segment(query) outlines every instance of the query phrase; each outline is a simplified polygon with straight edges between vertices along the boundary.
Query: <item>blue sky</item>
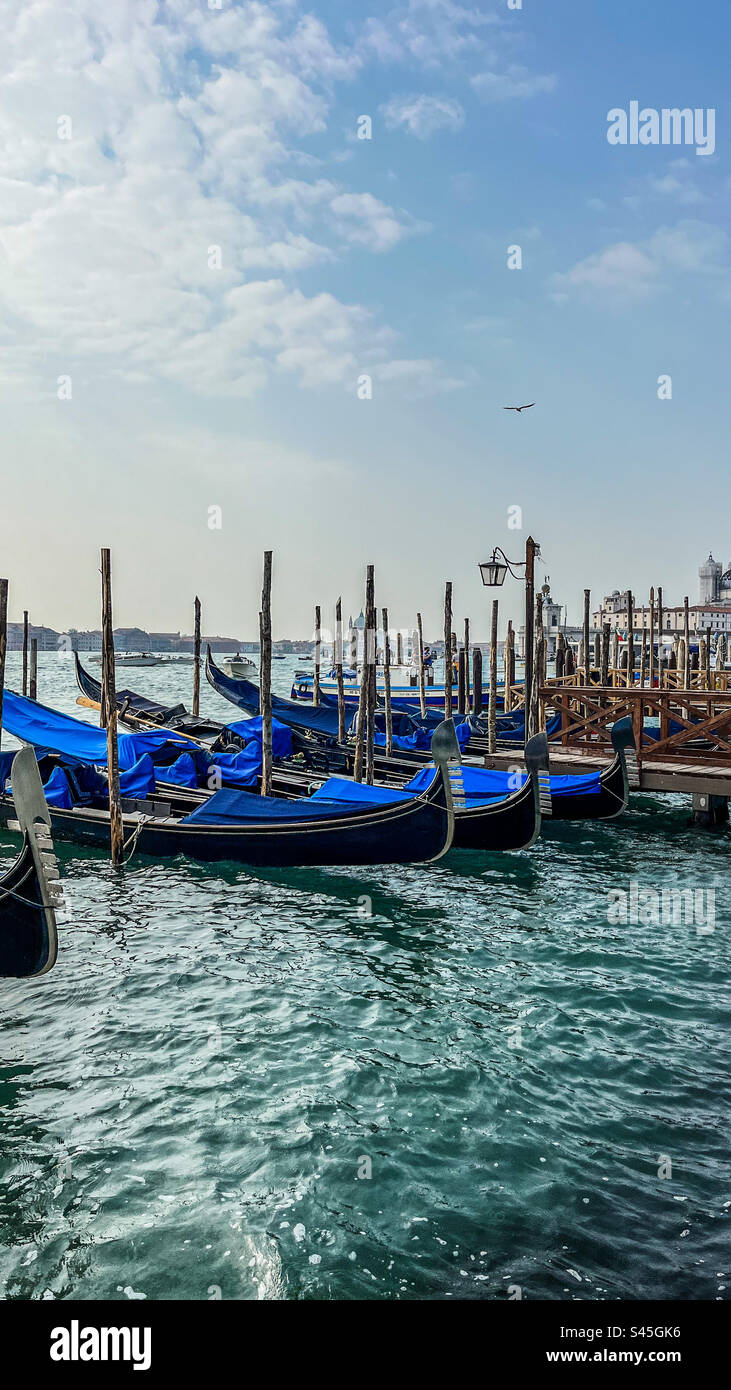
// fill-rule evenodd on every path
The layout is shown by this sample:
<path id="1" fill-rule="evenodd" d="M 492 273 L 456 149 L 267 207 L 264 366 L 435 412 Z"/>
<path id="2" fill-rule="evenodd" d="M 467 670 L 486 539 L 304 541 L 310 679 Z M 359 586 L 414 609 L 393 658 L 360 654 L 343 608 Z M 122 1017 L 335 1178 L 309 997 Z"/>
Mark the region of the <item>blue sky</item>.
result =
<path id="1" fill-rule="evenodd" d="M 727 5 L 664 4 L 488 3 L 424 0 L 206 5 L 179 0 L 101 11 L 92 1 L 0 3 L 6 43 L 0 59 L 0 396 L 5 426 L 3 571 L 10 577 L 12 617 L 28 606 L 36 621 L 97 625 L 98 546 L 113 546 L 117 622 L 187 628 L 193 592 L 202 593 L 206 627 L 254 636 L 262 549 L 275 549 L 275 626 L 279 635 L 307 633 L 313 603 L 358 609 L 365 563 L 376 563 L 376 596 L 400 626 L 412 626 L 417 607 L 436 632 L 444 579 L 454 581 L 456 614 L 486 636 L 488 603 L 475 566 L 497 543 L 518 557 L 528 529 L 540 540 L 555 594 L 577 619 L 582 591 L 663 584 L 668 600 L 697 593 L 696 570 L 709 549 L 729 560 L 727 335 L 731 288 L 728 235 Z M 635 99 L 641 106 L 716 109 L 716 152 L 704 158 L 691 146 L 609 146 L 606 113 Z M 502 591 L 502 621 L 520 616 L 519 587 Z M 507 530 L 508 507 L 522 507 L 524 530 Z M 658 400 L 658 377 L 672 376 L 672 400 Z M 521 246 L 523 269 L 506 268 L 510 245 Z M 371 116 L 372 139 L 356 139 L 357 119 Z M 373 398 L 359 400 L 355 383 L 367 372 Z M 534 409 L 518 416 L 501 407 L 536 400 Z M 222 507 L 221 529 L 209 528 L 210 507 Z M 209 247 L 221 246 L 221 268 L 209 267 Z M 70 115 L 70 139 L 57 133 Z"/>

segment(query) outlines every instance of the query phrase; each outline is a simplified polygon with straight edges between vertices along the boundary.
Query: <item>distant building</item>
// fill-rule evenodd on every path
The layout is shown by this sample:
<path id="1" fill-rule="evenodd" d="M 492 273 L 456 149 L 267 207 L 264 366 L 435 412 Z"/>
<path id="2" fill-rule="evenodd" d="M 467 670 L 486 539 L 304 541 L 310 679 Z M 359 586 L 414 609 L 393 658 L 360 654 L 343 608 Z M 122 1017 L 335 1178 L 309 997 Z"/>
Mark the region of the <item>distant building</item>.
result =
<path id="1" fill-rule="evenodd" d="M 102 652 L 102 634 L 100 630 L 80 631 L 73 628 L 61 635 L 61 644 L 67 650 L 82 652 Z"/>
<path id="2" fill-rule="evenodd" d="M 731 607 L 731 560 L 725 571 L 721 562 L 715 560 L 710 552 L 707 561 L 699 567 L 699 606 L 714 606 Z"/>
<path id="3" fill-rule="evenodd" d="M 54 630 L 46 627 L 29 624 L 29 644 L 32 639 L 37 640 L 37 647 L 39 651 L 59 650 L 60 634 Z M 7 650 L 22 650 L 23 644 L 23 623 L 7 623 Z"/>
<path id="4" fill-rule="evenodd" d="M 705 602 L 689 606 L 689 623 L 691 635 L 701 635 L 710 629 L 714 633 L 731 633 L 731 587 L 729 604 Z M 602 607 L 593 614 L 595 628 L 607 623 L 611 630 L 615 629 L 624 637 L 627 632 L 627 594 L 616 590 L 603 600 Z M 662 616 L 662 633 L 665 638 L 683 634 L 685 622 L 684 605 L 663 605 Z M 644 604 L 638 608 L 633 597 L 633 635 L 650 632 L 650 607 Z M 658 612 L 656 604 L 654 619 L 654 629 L 657 634 Z"/>
<path id="5" fill-rule="evenodd" d="M 577 646 L 583 635 L 582 627 L 569 626 L 562 618 L 566 611 L 565 606 L 555 602 L 551 596 L 549 583 L 543 584 L 543 627 L 546 644 L 546 652 L 547 660 L 551 661 L 555 659 L 559 633 L 563 636 L 568 645 Z M 520 660 L 525 660 L 525 627 L 521 624 L 517 634 L 516 654 Z"/>

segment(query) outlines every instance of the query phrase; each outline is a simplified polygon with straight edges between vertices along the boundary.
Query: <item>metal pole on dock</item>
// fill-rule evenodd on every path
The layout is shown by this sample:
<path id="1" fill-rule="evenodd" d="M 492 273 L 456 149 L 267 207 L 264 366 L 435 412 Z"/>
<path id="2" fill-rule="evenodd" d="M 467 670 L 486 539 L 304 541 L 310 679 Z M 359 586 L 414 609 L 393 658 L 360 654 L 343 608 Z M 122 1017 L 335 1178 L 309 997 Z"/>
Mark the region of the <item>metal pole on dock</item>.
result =
<path id="1" fill-rule="evenodd" d="M 337 686 L 338 714 L 338 741 L 342 744 L 345 740 L 345 705 L 343 675 L 343 644 L 342 621 L 342 609 L 341 596 L 336 603 L 336 629 L 335 666 Z"/>
<path id="2" fill-rule="evenodd" d="M 260 619 L 260 710 L 262 722 L 262 766 L 261 795 L 271 796 L 273 755 L 272 748 L 272 701 L 271 694 L 272 633 L 271 614 L 272 561 L 272 551 L 264 551 L 263 580 Z"/>
<path id="3" fill-rule="evenodd" d="M 492 603 L 490 650 L 490 675 L 488 721 L 488 753 L 494 753 L 496 748 L 497 713 L 496 709 L 497 697 L 497 661 L 498 639 L 498 600 L 494 599 Z"/>
<path id="4" fill-rule="evenodd" d="M 387 758 L 393 755 L 393 738 L 391 698 L 390 661 L 390 649 L 388 619 L 388 610 L 385 606 L 382 610 L 382 618 L 384 637 L 384 687 L 385 731 L 386 741 L 385 750 Z"/>
<path id="5" fill-rule="evenodd" d="M 422 617 L 420 613 L 417 614 L 418 658 L 420 711 L 422 718 L 426 715 L 425 678 L 424 661 L 424 651 Z"/>
<path id="6" fill-rule="evenodd" d="M 536 544 L 530 535 L 526 542 L 525 580 L 526 584 L 524 640 L 524 697 L 526 742 L 536 731 L 531 724 L 534 647 L 534 590 L 535 558 Z"/>
<path id="7" fill-rule="evenodd" d="M 320 605 L 315 605 L 314 662 L 313 704 L 318 707 L 321 702 L 321 689 L 320 676 L 321 654 L 321 610 Z"/>
<path id="8" fill-rule="evenodd" d="M 0 746 L 2 741 L 2 726 L 5 668 L 7 641 L 7 616 L 8 594 L 8 580 L 0 577 Z"/>
<path id="9" fill-rule="evenodd" d="M 199 598 L 196 594 L 194 602 L 194 661 L 193 684 L 193 697 L 192 712 L 194 716 L 198 717 L 200 713 L 200 671 L 201 649 L 201 604 Z"/>
<path id="10" fill-rule="evenodd" d="M 104 547 L 101 552 L 102 610 L 102 707 L 106 716 L 108 789 L 110 817 L 110 843 L 112 864 L 118 866 L 122 863 L 124 839 L 119 780 L 114 638 L 113 633 L 111 565 L 110 549 Z"/>
<path id="11" fill-rule="evenodd" d="M 29 632 L 28 611 L 24 609 L 23 618 L 23 646 L 22 669 L 22 691 L 24 698 L 27 694 L 28 666 L 28 654 Z"/>
<path id="12" fill-rule="evenodd" d="M 368 565 L 366 575 L 366 607 L 364 637 L 358 705 L 356 724 L 356 745 L 354 765 L 354 780 L 363 781 L 364 753 L 364 736 L 366 728 L 366 716 L 369 686 L 367 653 L 368 641 L 367 635 L 368 623 L 367 611 L 368 603 L 369 581 L 372 580 L 373 566 Z"/>
<path id="13" fill-rule="evenodd" d="M 30 649 L 30 666 L 29 689 L 29 696 L 31 700 L 37 701 L 37 664 L 38 642 L 37 638 L 31 638 Z"/>
<path id="14" fill-rule="evenodd" d="M 444 693 L 444 717 L 449 720 L 452 716 L 452 582 L 447 580 L 445 588 L 444 613 L 444 642 L 445 646 Z"/>
<path id="15" fill-rule="evenodd" d="M 482 698 L 482 652 L 480 646 L 475 646 L 473 650 L 473 689 L 474 693 L 473 706 L 473 712 L 477 717 L 481 712 L 483 707 Z"/>

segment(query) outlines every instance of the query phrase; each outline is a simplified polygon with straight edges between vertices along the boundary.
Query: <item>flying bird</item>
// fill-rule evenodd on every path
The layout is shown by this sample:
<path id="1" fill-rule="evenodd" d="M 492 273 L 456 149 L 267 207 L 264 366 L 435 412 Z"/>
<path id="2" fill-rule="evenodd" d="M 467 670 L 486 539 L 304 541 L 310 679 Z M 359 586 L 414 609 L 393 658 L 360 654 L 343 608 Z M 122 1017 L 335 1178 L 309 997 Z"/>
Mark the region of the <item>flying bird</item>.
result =
<path id="1" fill-rule="evenodd" d="M 532 408 L 535 404 L 535 402 L 520 406 L 513 406 L 503 407 L 503 409 L 508 410 L 513 410 L 519 413 L 525 409 Z"/>

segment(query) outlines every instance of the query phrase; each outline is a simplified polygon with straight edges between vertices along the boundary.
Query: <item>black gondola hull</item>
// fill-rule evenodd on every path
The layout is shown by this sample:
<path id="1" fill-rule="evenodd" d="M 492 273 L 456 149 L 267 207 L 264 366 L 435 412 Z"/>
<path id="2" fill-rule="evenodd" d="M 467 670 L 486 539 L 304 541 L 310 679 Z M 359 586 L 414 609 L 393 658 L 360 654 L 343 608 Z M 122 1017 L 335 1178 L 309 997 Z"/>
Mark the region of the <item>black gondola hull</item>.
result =
<path id="1" fill-rule="evenodd" d="M 57 957 L 57 938 L 52 913 L 44 906 L 41 887 L 37 873 L 29 838 L 26 831 L 20 855 L 0 879 L 0 977 L 21 978 L 38 975 L 51 969 Z"/>

